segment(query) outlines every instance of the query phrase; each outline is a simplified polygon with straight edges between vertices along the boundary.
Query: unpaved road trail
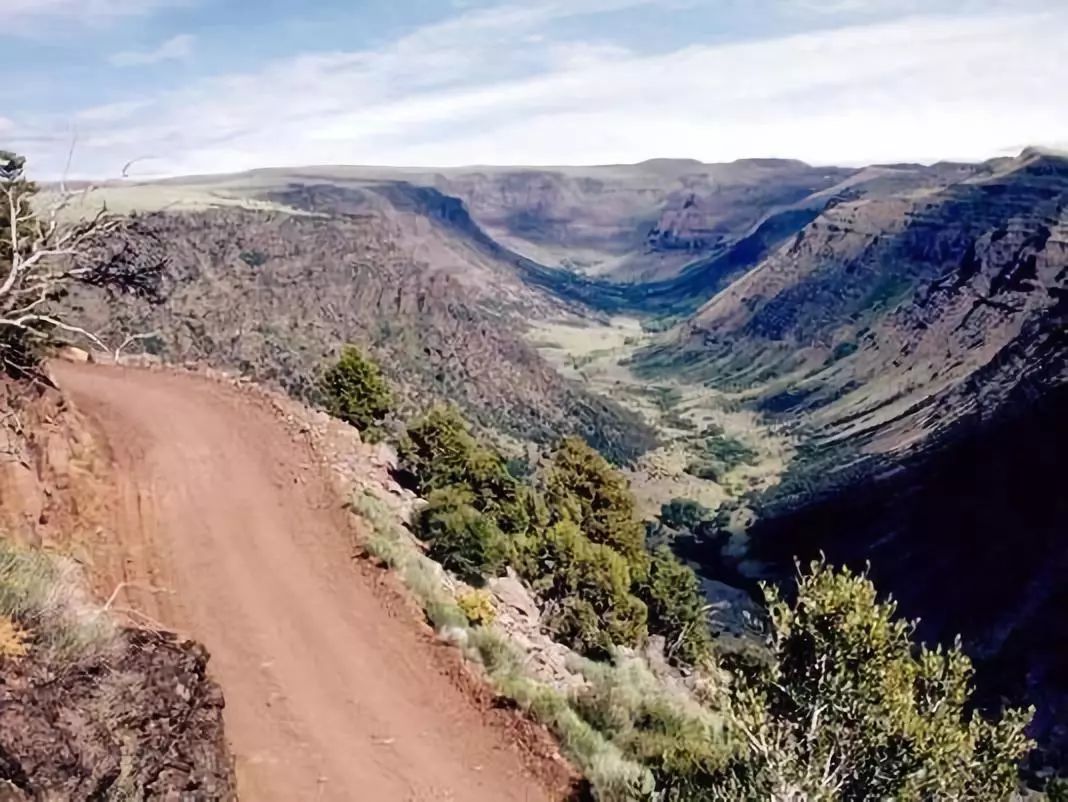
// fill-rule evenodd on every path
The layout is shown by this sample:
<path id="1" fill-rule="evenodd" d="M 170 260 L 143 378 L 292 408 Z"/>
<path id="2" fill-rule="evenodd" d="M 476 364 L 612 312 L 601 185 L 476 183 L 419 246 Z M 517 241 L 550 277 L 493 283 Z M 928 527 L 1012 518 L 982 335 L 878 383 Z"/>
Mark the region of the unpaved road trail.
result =
<path id="1" fill-rule="evenodd" d="M 224 690 L 226 728 L 237 758 L 240 793 L 245 802 L 305 802 L 363 800 L 370 802 L 544 802 L 558 798 L 533 776 L 518 744 L 449 676 L 447 648 L 429 639 L 407 610 L 392 609 L 370 573 L 353 566 L 350 525 L 307 445 L 296 441 L 271 411 L 230 387 L 191 376 L 96 365 L 58 363 L 52 367 L 60 385 L 106 440 L 117 479 L 119 499 L 114 525 L 127 556 L 126 579 L 144 579 L 169 592 L 136 596 L 140 609 L 206 644 L 213 657 L 209 668 Z"/>

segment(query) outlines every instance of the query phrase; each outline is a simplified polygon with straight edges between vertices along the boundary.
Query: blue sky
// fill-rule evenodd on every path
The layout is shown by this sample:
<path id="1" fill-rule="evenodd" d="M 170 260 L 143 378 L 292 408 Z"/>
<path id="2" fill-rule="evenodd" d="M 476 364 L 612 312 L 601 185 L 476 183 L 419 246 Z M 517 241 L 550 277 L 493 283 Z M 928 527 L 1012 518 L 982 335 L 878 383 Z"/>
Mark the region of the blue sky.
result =
<path id="1" fill-rule="evenodd" d="M 5 77 L 5 97 L 0 103 L 0 146 L 25 152 L 39 175 L 61 174 L 73 141 L 72 176 L 115 177 L 132 159 L 131 177 L 242 170 L 262 166 L 341 163 L 426 165 L 619 163 L 655 157 L 684 157 L 715 161 L 771 155 L 838 164 L 984 158 L 1016 152 L 1030 144 L 1068 148 L 1068 2 L 1064 0 L 510 0 L 304 0 L 0 0 L 0 67 Z"/>

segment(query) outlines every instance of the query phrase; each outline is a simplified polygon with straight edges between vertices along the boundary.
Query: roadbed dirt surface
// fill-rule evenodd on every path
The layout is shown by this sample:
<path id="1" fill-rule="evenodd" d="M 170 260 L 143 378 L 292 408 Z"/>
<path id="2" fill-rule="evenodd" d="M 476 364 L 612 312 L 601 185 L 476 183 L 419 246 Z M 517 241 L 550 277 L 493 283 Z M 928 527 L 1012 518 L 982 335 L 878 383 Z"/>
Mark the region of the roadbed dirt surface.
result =
<path id="1" fill-rule="evenodd" d="M 130 606 L 206 644 L 213 657 L 209 666 L 226 694 L 225 724 L 235 752 L 241 798 L 247 802 L 350 800 L 421 802 L 540 802 L 558 798 L 500 717 L 463 687 L 454 650 L 435 641 L 404 605 L 381 588 L 382 577 L 353 563 L 352 524 L 309 446 L 295 439 L 268 408 L 232 387 L 195 376 L 101 365 L 58 363 L 52 367 L 60 386 L 106 439 L 118 487 L 114 529 L 125 551 Z"/>

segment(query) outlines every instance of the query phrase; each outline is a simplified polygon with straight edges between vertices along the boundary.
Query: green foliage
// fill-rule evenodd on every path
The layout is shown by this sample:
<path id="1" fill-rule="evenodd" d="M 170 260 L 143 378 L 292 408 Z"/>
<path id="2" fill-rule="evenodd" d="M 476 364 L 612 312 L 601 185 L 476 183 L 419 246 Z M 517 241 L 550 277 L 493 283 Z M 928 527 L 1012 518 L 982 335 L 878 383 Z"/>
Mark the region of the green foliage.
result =
<path id="1" fill-rule="evenodd" d="M 455 407 L 440 405 L 430 410 L 426 415 L 410 424 L 398 447 L 401 465 L 414 475 L 419 489 L 424 494 L 450 487 L 466 488 L 472 496 L 471 506 L 493 519 L 502 530 L 510 534 L 521 534 L 527 531 L 537 504 L 530 491 L 511 474 L 503 457 L 492 449 L 480 443 L 471 433 L 470 427 Z"/>
<path id="2" fill-rule="evenodd" d="M 659 517 L 662 524 L 670 528 L 678 530 L 694 530 L 702 523 L 709 520 L 712 516 L 712 511 L 695 500 L 689 499 L 675 498 L 670 502 L 662 505 Z"/>
<path id="3" fill-rule="evenodd" d="M 1068 802 L 1068 779 L 1060 777 L 1053 777 L 1046 785 L 1044 791 L 1047 802 Z"/>
<path id="4" fill-rule="evenodd" d="M 726 472 L 725 468 L 721 463 L 708 461 L 696 460 L 688 463 L 685 469 L 685 472 L 697 478 L 715 482 L 719 482 L 723 477 Z"/>
<path id="5" fill-rule="evenodd" d="M 425 493 L 448 486 L 466 483 L 468 465 L 478 445 L 470 430 L 470 426 L 454 406 L 441 404 L 435 406 L 422 417 L 409 424 L 398 448 L 401 464 L 415 476 L 420 492 Z"/>
<path id="6" fill-rule="evenodd" d="M 508 552 L 506 539 L 492 518 L 473 507 L 474 497 L 470 491 L 461 487 L 448 487 L 432 492 L 427 505 L 419 514 L 416 529 L 419 537 L 428 543 L 428 556 L 470 583 L 481 583 L 484 577 L 497 575 L 503 568 Z"/>
<path id="7" fill-rule="evenodd" d="M 759 457 L 759 453 L 739 440 L 724 433 L 717 427 L 709 426 L 701 433 L 704 440 L 701 448 L 703 456 L 707 459 L 714 460 L 725 466 L 728 471 L 742 464 L 753 464 Z"/>
<path id="8" fill-rule="evenodd" d="M 699 434 L 687 440 L 696 456 L 686 467 L 686 472 L 698 478 L 720 482 L 727 473 L 743 464 L 755 464 L 759 458 L 759 452 L 737 439 L 726 434 L 722 428 L 715 424 L 709 424 Z"/>
<path id="9" fill-rule="evenodd" d="M 638 595 L 648 607 L 648 626 L 650 632 L 664 636 L 667 642 L 666 653 L 669 660 L 697 666 L 711 657 L 711 637 L 707 622 L 706 607 L 696 574 L 678 559 L 667 547 L 660 547 L 653 553 L 647 580 L 639 585 Z"/>
<path id="10" fill-rule="evenodd" d="M 844 341 L 837 344 L 825 362 L 828 365 L 846 358 L 856 352 L 859 347 L 857 343 L 853 341 Z"/>
<path id="11" fill-rule="evenodd" d="M 631 575 L 627 560 L 608 546 L 590 541 L 573 522 L 563 521 L 527 539 L 519 570 L 547 605 L 546 621 L 556 636 L 577 650 L 592 656 L 603 656 L 609 653 L 613 645 L 637 646 L 646 636 L 647 611 L 644 603 L 630 593 Z"/>
<path id="12" fill-rule="evenodd" d="M 912 625 L 895 617 L 895 604 L 879 601 L 873 584 L 865 577 L 815 564 L 799 579 L 797 600 L 790 605 L 773 588 L 765 590 L 773 629 L 771 665 L 740 681 L 734 709 L 736 726 L 752 745 L 746 757 L 733 764 L 724 783 L 739 798 L 779 798 L 788 790 L 791 798 L 822 800 L 994 800 L 1007 798 L 1017 785 L 1017 763 L 1032 746 L 1024 733 L 1031 713 L 1010 709 L 995 723 L 968 711 L 972 665 L 959 648 L 930 650 L 911 643 Z"/>
<path id="13" fill-rule="evenodd" d="M 544 493 L 553 521 L 573 521 L 593 543 L 609 547 L 624 557 L 636 575 L 642 575 L 647 559 L 644 546 L 645 529 L 636 512 L 634 500 L 625 477 L 611 466 L 603 457 L 578 438 L 565 438 L 553 454 L 551 464 L 544 478 Z"/>
<path id="14" fill-rule="evenodd" d="M 659 800 L 706 800 L 735 751 L 722 716 L 701 705 L 685 693 L 674 691 L 650 671 L 640 659 L 617 659 L 613 664 L 591 664 L 582 669 L 589 683 L 575 698 L 575 707 L 581 716 L 620 749 L 627 758 L 644 766 L 652 772 Z"/>
<path id="15" fill-rule="evenodd" d="M 338 361 L 324 372 L 319 383 L 319 389 L 327 411 L 332 415 L 364 431 L 371 430 L 391 412 L 393 403 L 392 394 L 378 366 L 368 358 L 356 346 L 348 345 L 343 348 Z"/>
<path id="16" fill-rule="evenodd" d="M 351 508 L 358 513 L 372 526 L 373 532 L 364 544 L 367 552 L 395 570 L 422 606 L 430 622 L 439 630 L 466 626 L 467 618 L 443 583 L 443 572 L 440 566 L 415 547 L 410 536 L 400 525 L 393 510 L 373 494 L 366 491 L 352 498 Z"/>

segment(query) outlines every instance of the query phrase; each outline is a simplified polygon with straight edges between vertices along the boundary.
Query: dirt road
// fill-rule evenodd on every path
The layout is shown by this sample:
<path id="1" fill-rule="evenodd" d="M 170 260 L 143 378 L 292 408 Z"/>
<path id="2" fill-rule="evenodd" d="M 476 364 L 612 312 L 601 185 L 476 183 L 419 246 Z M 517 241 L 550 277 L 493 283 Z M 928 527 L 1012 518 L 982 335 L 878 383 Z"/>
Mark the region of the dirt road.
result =
<path id="1" fill-rule="evenodd" d="M 519 748 L 457 684 L 447 665 L 456 661 L 423 633 L 407 611 L 389 603 L 369 573 L 353 566 L 351 541 L 340 505 L 305 444 L 294 441 L 270 410 L 229 387 L 194 377 L 121 368 L 63 363 L 53 366 L 57 378 L 76 406 L 93 420 L 108 443 L 119 489 L 115 528 L 128 557 L 124 575 L 168 592 L 134 594 L 141 610 L 205 643 L 212 654 L 211 667 L 226 695 L 226 726 L 236 754 L 242 799 L 251 802 L 366 800 L 370 802 L 546 802 L 553 797 L 529 771 Z"/>

